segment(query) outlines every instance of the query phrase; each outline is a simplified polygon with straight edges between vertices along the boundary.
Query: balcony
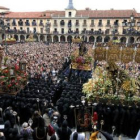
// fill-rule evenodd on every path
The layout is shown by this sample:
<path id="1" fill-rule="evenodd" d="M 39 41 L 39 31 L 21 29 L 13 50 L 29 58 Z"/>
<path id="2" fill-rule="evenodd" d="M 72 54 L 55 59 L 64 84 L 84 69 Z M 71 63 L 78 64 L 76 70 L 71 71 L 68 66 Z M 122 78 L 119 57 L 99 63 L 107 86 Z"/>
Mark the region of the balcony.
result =
<path id="1" fill-rule="evenodd" d="M 86 27 L 88 25 L 85 23 L 83 23 L 83 27 Z"/>
<path id="2" fill-rule="evenodd" d="M 18 30 L 18 33 L 21 34 L 26 34 L 26 31 L 24 30 Z"/>
<path id="3" fill-rule="evenodd" d="M 76 25 L 78 28 L 79 24 L 80 23 L 75 23 L 75 27 Z"/>
<path id="4" fill-rule="evenodd" d="M 43 26 L 45 25 L 41 22 L 40 21 L 39 26 Z"/>
<path id="5" fill-rule="evenodd" d="M 95 25 L 93 23 L 89 26 L 91 27 L 94 27 Z"/>
<path id="6" fill-rule="evenodd" d="M 53 26 L 56 27 L 59 25 L 56 23 L 54 23 Z"/>
<path id="7" fill-rule="evenodd" d="M 30 26 L 30 23 L 29 22 L 25 22 L 25 26 Z"/>
<path id="8" fill-rule="evenodd" d="M 79 34 L 79 31 L 75 31 L 74 34 Z"/>
<path id="9" fill-rule="evenodd" d="M 71 25 L 69 22 L 68 27 L 72 27 L 72 23 Z"/>
<path id="10" fill-rule="evenodd" d="M 135 23 L 133 22 L 128 22 L 128 26 L 130 27 L 134 27 L 135 25 Z"/>
<path id="11" fill-rule="evenodd" d="M 127 24 L 126 22 L 122 22 L 122 26 L 124 27 L 128 25 Z"/>
<path id="12" fill-rule="evenodd" d="M 18 24 L 19 26 L 23 26 L 23 22 L 19 21 Z"/>
<path id="13" fill-rule="evenodd" d="M 98 27 L 103 27 L 103 25 L 104 24 L 100 23 L 99 22 Z"/>
<path id="14" fill-rule="evenodd" d="M 16 26 L 16 23 L 14 22 L 12 22 L 12 26 Z"/>
<path id="15" fill-rule="evenodd" d="M 36 22 L 32 22 L 32 26 L 37 26 L 37 23 Z"/>
<path id="16" fill-rule="evenodd" d="M 59 32 L 57 31 L 53 31 L 53 34 L 59 34 Z"/>
<path id="17" fill-rule="evenodd" d="M 140 27 L 140 22 L 137 22 L 137 26 Z"/>
<path id="18" fill-rule="evenodd" d="M 119 28 L 119 24 L 115 23 L 113 26 L 117 28 L 118 26 Z"/>
<path id="19" fill-rule="evenodd" d="M 106 27 L 111 27 L 111 25 L 109 24 L 107 24 Z"/>

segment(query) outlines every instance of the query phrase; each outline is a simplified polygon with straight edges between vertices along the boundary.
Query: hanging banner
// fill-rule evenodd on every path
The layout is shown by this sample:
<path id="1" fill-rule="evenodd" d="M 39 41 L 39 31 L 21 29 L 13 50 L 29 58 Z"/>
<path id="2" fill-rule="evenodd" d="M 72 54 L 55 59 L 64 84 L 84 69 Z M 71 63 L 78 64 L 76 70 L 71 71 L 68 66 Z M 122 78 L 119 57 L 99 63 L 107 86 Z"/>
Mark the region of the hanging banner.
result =
<path id="1" fill-rule="evenodd" d="M 120 54 L 121 52 L 119 47 L 110 47 L 107 51 L 107 62 L 116 62 L 120 60 Z"/>
<path id="2" fill-rule="evenodd" d="M 95 47 L 94 54 L 94 58 L 96 62 L 96 60 L 101 61 L 106 60 L 106 49 L 103 47 L 97 47 L 96 49 Z"/>
<path id="3" fill-rule="evenodd" d="M 135 58 L 135 62 L 138 63 L 140 63 L 140 48 L 138 48 L 136 52 Z"/>
<path id="4" fill-rule="evenodd" d="M 122 50 L 122 54 L 121 59 L 122 63 L 128 63 L 133 61 L 134 49 L 132 48 L 125 48 Z"/>

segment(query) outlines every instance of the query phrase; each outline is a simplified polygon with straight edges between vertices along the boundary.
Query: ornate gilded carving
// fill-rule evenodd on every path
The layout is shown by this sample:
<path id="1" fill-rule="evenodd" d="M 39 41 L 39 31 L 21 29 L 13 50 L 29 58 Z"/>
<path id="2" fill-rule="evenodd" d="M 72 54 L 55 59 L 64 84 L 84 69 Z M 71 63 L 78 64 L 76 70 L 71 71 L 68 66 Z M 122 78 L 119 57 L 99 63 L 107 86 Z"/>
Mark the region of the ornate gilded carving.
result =
<path id="1" fill-rule="evenodd" d="M 140 63 L 140 48 L 138 48 L 136 52 L 135 58 L 135 62 L 138 63 Z"/>
<path id="2" fill-rule="evenodd" d="M 94 59 L 100 61 L 106 60 L 106 49 L 102 47 L 99 47 L 95 48 L 94 52 L 95 51 L 94 55 Z"/>
<path id="3" fill-rule="evenodd" d="M 132 48 L 124 48 L 122 51 L 122 55 L 121 59 L 122 63 L 128 63 L 133 61 L 134 49 Z"/>

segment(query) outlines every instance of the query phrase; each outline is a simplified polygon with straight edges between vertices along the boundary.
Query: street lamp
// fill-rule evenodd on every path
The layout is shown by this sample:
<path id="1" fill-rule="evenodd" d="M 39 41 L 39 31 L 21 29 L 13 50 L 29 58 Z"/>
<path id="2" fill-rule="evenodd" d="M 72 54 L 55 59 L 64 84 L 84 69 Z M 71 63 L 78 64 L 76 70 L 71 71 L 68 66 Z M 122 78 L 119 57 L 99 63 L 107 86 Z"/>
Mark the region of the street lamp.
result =
<path id="1" fill-rule="evenodd" d="M 133 12 L 130 16 L 130 20 L 129 24 L 130 28 L 130 36 L 132 33 L 132 27 L 134 27 L 134 17 Z M 128 43 L 132 42 L 131 41 L 129 37 L 129 42 Z"/>
<path id="2" fill-rule="evenodd" d="M 10 27 L 9 26 L 8 23 L 6 26 L 4 23 L 4 18 L 3 20 L 5 13 L 1 12 L 3 13 L 0 13 L 1 15 L 0 22 L 1 34 L 3 33 L 4 35 L 4 39 L 5 49 L 6 55 L 8 52 L 6 39 L 6 28 Z M 2 37 L 1 36 L 1 38 L 2 38 Z M 1 41 L 2 41 L 2 40 L 1 39 Z"/>

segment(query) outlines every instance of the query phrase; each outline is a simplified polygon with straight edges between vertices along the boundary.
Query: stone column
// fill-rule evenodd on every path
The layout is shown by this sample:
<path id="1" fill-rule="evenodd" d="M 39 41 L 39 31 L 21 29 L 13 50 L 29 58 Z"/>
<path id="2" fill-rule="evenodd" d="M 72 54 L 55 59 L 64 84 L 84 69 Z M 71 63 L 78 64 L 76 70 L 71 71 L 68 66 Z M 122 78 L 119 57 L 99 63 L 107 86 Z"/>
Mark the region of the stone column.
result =
<path id="1" fill-rule="evenodd" d="M 58 42 L 60 42 L 60 36 L 58 36 Z"/>
<path id="2" fill-rule="evenodd" d="M 53 35 L 51 36 L 52 40 L 52 44 L 53 42 Z"/>

